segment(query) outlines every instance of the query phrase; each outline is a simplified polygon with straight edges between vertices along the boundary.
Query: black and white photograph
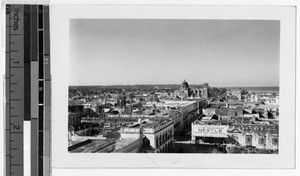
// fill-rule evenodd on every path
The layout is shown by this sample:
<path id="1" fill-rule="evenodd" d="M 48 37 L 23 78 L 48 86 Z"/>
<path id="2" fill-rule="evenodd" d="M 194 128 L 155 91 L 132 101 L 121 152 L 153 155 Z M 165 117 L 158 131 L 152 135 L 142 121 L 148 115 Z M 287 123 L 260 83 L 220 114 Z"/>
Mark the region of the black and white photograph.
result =
<path id="1" fill-rule="evenodd" d="M 97 173 L 97 169 L 125 169 L 129 168 L 148 169 L 174 168 L 179 169 L 202 169 L 206 173 L 205 169 L 246 169 L 255 175 L 255 169 L 293 168 L 295 161 L 295 85 L 296 74 L 295 65 L 295 8 L 279 6 L 224 6 L 144 5 L 74 5 L 72 6 L 56 6 L 52 8 L 53 19 L 50 31 L 54 35 L 51 39 L 51 73 L 52 87 L 51 126 L 52 166 L 60 170 L 66 169 L 87 170 L 91 173 Z"/>
<path id="2" fill-rule="evenodd" d="M 0 35 L 1 41 L 0 78 L 0 99 L 3 104 L 0 108 L 3 117 L 0 123 L 1 136 L 0 169 L 4 175 L 51 175 L 55 176 L 70 175 L 74 176 L 91 175 L 131 175 L 179 176 L 186 175 L 259 176 L 296 175 L 299 170 L 300 156 L 298 134 L 300 134 L 299 103 L 300 95 L 297 91 L 299 86 L 300 64 L 297 60 L 299 34 L 299 3 L 294 0 L 276 1 L 266 0 L 252 1 L 162 0 L 143 1 L 129 0 L 77 0 L 73 1 L 57 0 L 16 1 L 2 2 Z"/>
<path id="3" fill-rule="evenodd" d="M 279 133 L 280 120 L 279 104 L 280 100 L 279 89 L 280 20 L 221 20 L 191 19 L 69 19 L 69 42 L 70 48 L 68 106 L 68 152 L 73 153 L 182 153 L 223 154 L 278 154 L 280 142 Z"/>

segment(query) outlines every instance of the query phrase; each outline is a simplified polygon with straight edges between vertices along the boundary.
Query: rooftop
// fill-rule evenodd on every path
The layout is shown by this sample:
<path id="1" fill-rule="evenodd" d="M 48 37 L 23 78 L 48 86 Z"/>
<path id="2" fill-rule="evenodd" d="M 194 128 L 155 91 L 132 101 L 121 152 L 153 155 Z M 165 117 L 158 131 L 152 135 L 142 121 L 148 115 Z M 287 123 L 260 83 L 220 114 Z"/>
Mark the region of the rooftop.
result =
<path id="1" fill-rule="evenodd" d="M 130 138 L 122 139 L 123 138 L 116 140 L 116 148 L 115 149 L 117 150 L 126 146 L 127 146 L 132 143 L 140 139 L 134 138 Z"/>
<path id="2" fill-rule="evenodd" d="M 92 140 L 91 142 L 85 145 L 79 147 L 73 150 L 70 151 L 73 153 L 94 153 L 116 142 L 114 141 L 116 140 Z"/>
<path id="3" fill-rule="evenodd" d="M 146 119 L 141 121 L 141 123 L 135 122 L 129 123 L 124 126 L 126 129 L 126 127 L 129 128 L 141 128 L 139 127 L 148 128 L 155 128 L 159 126 L 163 125 L 171 121 L 172 121 L 172 119 L 158 118 L 155 120 L 151 119 L 153 120 Z"/>
<path id="4" fill-rule="evenodd" d="M 196 119 L 193 123 L 193 124 L 210 125 L 271 125 L 278 124 L 278 120 L 262 119 L 263 118 L 251 117 L 232 117 L 228 116 L 218 117 L 218 116 L 214 114 L 212 115 L 206 115 L 208 116 L 203 115 Z"/>
<path id="5" fill-rule="evenodd" d="M 154 103 L 156 106 L 175 107 L 185 107 L 195 103 L 197 103 L 197 101 L 165 101 L 163 102 L 147 102 L 146 106 L 152 106 Z"/>

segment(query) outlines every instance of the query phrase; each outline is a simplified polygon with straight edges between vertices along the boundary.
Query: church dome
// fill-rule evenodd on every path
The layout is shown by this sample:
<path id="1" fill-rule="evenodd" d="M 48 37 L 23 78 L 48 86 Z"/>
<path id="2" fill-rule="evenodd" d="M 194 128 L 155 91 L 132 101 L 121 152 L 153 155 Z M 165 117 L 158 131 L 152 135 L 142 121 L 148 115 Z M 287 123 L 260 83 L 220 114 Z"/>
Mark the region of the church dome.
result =
<path id="1" fill-rule="evenodd" d="M 189 87 L 188 83 L 184 80 L 181 85 L 182 88 L 184 88 L 188 89 Z"/>

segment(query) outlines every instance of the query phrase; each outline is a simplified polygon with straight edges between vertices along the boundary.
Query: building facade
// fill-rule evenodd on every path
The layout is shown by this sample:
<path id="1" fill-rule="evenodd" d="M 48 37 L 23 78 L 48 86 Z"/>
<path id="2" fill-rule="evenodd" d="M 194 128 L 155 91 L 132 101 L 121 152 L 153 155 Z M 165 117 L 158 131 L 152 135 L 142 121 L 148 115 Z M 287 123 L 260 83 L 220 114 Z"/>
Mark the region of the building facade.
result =
<path id="1" fill-rule="evenodd" d="M 192 136 L 191 136 L 193 143 L 197 144 L 206 143 L 211 143 L 216 144 L 216 143 L 234 146 L 250 146 L 259 149 L 278 150 L 279 131 L 278 120 L 265 120 L 259 119 L 259 120 L 255 117 L 233 117 L 224 119 L 218 116 L 214 115 L 209 116 L 203 116 L 192 123 Z"/>
<path id="2" fill-rule="evenodd" d="M 174 146 L 174 121 L 172 120 L 161 119 L 156 121 L 151 121 L 145 120 L 138 123 L 134 123 L 121 128 L 119 132 L 121 136 L 120 140 L 126 141 L 135 141 L 136 145 L 134 145 L 129 142 L 127 146 L 123 146 L 129 148 L 128 145 L 135 146 L 135 149 L 132 148 L 130 149 L 136 151 L 134 152 L 140 151 L 138 152 L 145 153 L 164 153 L 171 152 Z M 136 141 L 140 141 L 139 145 L 136 144 L 139 143 Z M 136 147 L 139 146 L 138 149 L 138 151 Z"/>

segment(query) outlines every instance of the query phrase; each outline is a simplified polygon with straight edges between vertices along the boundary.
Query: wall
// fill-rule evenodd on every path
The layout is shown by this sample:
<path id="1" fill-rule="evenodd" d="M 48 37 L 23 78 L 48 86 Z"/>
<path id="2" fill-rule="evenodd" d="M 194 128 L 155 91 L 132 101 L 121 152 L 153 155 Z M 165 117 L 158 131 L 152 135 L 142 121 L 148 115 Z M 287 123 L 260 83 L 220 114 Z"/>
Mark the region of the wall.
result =
<path id="1" fill-rule="evenodd" d="M 156 133 L 155 134 L 155 153 L 160 153 L 165 152 L 165 153 L 173 149 L 174 137 L 174 127 L 175 126 L 171 125 Z"/>
<path id="2" fill-rule="evenodd" d="M 157 148 L 156 148 L 154 152 L 157 153 L 167 153 L 172 151 L 174 147 L 174 139 L 173 137 L 169 139 L 165 142 L 165 143 Z"/>
<path id="3" fill-rule="evenodd" d="M 278 136 L 278 126 L 274 125 L 265 126 L 261 125 L 246 125 L 248 126 L 244 126 L 242 130 L 241 128 L 238 130 L 242 132 L 240 133 L 229 133 L 229 136 L 237 140 L 238 143 L 242 146 L 246 146 L 246 135 L 251 135 L 252 137 L 252 146 L 254 146 L 257 148 L 276 149 L 278 149 L 278 144 L 275 144 L 275 146 L 272 142 L 273 139 L 279 139 Z M 263 145 L 259 144 L 259 138 L 265 138 L 265 145 Z"/>
<path id="4" fill-rule="evenodd" d="M 155 137 L 154 133 L 144 133 L 144 136 L 146 136 L 150 142 L 150 146 L 154 148 L 155 148 Z"/>
<path id="5" fill-rule="evenodd" d="M 115 143 L 112 144 L 96 152 L 97 153 L 109 153 L 114 151 L 115 149 Z"/>
<path id="6" fill-rule="evenodd" d="M 121 128 L 120 131 L 121 138 L 125 138 L 123 139 L 130 138 L 135 138 L 137 139 L 141 137 L 140 128 Z"/>
<path id="7" fill-rule="evenodd" d="M 142 138 L 141 138 L 137 139 L 138 140 L 132 142 L 126 146 L 123 147 L 118 149 L 118 150 L 115 151 L 115 153 L 138 153 L 140 150 Z M 116 142 L 116 147 L 118 147 L 117 145 L 119 144 L 117 143 Z"/>
<path id="8" fill-rule="evenodd" d="M 243 117 L 243 109 L 241 108 L 228 108 L 228 116 L 237 117 Z"/>
<path id="9" fill-rule="evenodd" d="M 203 114 L 206 115 L 211 115 L 216 113 L 216 108 L 206 108 L 204 109 L 203 110 Z"/>

